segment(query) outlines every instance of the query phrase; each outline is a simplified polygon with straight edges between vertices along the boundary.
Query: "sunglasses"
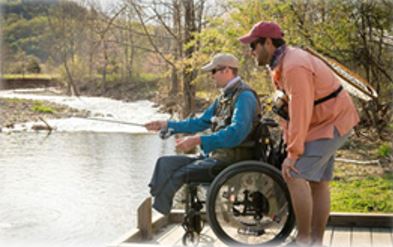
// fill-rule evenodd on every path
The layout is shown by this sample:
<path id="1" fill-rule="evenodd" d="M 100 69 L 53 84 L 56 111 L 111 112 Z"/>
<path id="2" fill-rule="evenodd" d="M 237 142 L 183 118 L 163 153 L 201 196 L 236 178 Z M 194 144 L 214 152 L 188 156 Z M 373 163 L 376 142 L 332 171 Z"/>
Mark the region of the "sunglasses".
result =
<path id="1" fill-rule="evenodd" d="M 265 41 L 265 39 L 258 39 L 250 43 L 250 48 L 253 52 L 256 48 L 258 43 L 261 43 L 259 44 L 264 45 Z"/>
<path id="2" fill-rule="evenodd" d="M 222 67 L 221 68 L 213 69 L 211 72 L 213 76 L 216 72 L 221 71 L 226 69 L 226 67 Z"/>

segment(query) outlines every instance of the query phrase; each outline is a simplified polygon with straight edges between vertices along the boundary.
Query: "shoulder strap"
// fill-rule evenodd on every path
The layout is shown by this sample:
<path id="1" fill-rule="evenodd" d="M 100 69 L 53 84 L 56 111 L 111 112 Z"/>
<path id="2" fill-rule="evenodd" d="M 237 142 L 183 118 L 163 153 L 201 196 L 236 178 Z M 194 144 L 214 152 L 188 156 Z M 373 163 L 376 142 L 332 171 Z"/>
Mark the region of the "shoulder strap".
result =
<path id="1" fill-rule="evenodd" d="M 256 99 L 257 103 L 257 107 L 258 117 L 261 117 L 261 104 L 258 96 L 256 92 L 250 87 L 242 81 L 241 82 L 242 85 L 239 85 L 232 97 L 231 108 L 231 112 L 233 112 L 235 104 L 236 104 L 237 99 L 242 92 L 247 91 L 251 91 L 254 95 Z"/>

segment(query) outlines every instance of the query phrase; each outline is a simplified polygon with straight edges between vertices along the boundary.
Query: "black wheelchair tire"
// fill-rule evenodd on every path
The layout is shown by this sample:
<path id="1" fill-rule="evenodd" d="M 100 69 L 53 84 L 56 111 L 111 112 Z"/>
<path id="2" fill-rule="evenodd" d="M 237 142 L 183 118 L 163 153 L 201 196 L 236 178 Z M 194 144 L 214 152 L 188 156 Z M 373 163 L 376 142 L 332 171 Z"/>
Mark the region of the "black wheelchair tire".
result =
<path id="1" fill-rule="evenodd" d="M 243 161 L 232 165 L 223 170 L 214 180 L 209 188 L 207 202 L 207 217 L 210 225 L 213 231 L 220 240 L 229 245 L 248 245 L 243 243 L 240 243 L 229 236 L 221 227 L 215 215 L 215 208 L 216 198 L 219 190 L 224 183 L 233 176 L 240 172 L 257 171 L 266 174 L 276 181 L 277 183 L 283 190 L 289 206 L 289 213 L 288 218 L 282 229 L 273 239 L 262 244 L 271 246 L 282 242 L 289 236 L 293 229 L 295 224 L 295 219 L 291 203 L 289 192 L 285 182 L 283 179 L 279 170 L 271 165 L 260 161 L 251 160 L 249 161 Z"/>
<path id="2" fill-rule="evenodd" d="M 195 233 L 197 232 L 189 231 L 188 231 L 183 235 L 182 240 L 183 246 L 197 246 L 199 243 L 199 234 Z"/>

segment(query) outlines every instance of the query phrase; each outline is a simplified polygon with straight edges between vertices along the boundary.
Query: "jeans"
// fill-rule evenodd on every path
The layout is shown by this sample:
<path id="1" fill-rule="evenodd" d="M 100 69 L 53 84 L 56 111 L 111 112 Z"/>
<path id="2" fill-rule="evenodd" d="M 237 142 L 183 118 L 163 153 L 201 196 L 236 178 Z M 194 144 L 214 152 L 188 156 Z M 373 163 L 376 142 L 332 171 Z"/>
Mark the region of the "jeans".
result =
<path id="1" fill-rule="evenodd" d="M 195 182 L 206 183 L 211 182 L 220 171 L 225 168 L 225 163 L 211 158 L 199 158 L 183 156 L 175 156 L 164 156 L 158 159 L 155 168 L 152 178 L 149 184 L 151 194 L 154 198 L 153 208 L 163 214 L 168 214 L 172 208 L 173 198 L 176 193 L 184 183 Z"/>

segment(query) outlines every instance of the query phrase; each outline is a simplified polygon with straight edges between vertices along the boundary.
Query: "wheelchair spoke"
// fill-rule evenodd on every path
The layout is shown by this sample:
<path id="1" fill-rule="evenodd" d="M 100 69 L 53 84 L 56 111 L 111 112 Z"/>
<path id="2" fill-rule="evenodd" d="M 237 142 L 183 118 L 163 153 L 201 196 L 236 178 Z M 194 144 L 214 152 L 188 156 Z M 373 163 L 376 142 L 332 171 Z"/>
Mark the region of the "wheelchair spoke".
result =
<path id="1" fill-rule="evenodd" d="M 238 171 L 228 169 L 226 174 L 222 175 L 222 181 L 217 178 L 218 182 L 212 185 L 211 192 L 208 202 L 208 217 L 214 232 L 220 236 L 226 241 L 242 244 L 260 244 L 271 243 L 287 236 L 293 227 L 293 218 L 291 208 L 289 202 L 289 196 L 284 183 L 278 171 L 274 170 L 267 166 L 262 166 L 250 165 L 248 170 L 245 164 L 241 167 L 239 163 Z"/>

